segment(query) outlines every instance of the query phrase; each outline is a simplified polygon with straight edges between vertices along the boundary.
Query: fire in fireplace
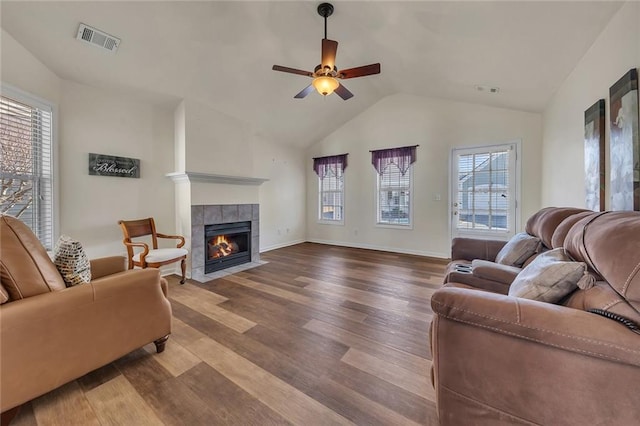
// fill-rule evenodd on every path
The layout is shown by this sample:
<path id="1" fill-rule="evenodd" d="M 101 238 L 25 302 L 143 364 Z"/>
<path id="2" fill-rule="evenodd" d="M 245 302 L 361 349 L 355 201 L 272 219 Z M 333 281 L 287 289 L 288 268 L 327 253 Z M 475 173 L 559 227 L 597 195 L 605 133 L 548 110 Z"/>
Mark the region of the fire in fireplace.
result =
<path id="1" fill-rule="evenodd" d="M 209 258 L 217 258 L 232 255 L 230 254 L 236 253 L 240 250 L 238 243 L 231 238 L 229 238 L 225 235 L 219 235 L 209 240 L 208 245 L 208 254 Z"/>
<path id="2" fill-rule="evenodd" d="M 209 273 L 251 261 L 251 221 L 210 225 L 205 225 L 205 273 Z"/>

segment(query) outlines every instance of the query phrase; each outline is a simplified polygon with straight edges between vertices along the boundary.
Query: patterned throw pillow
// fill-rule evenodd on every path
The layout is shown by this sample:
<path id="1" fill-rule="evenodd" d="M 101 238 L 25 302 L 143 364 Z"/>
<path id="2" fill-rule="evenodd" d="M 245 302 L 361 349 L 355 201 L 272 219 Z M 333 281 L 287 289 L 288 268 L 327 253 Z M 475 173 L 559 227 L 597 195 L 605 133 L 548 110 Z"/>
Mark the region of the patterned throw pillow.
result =
<path id="1" fill-rule="evenodd" d="M 534 259 L 532 263 L 523 269 L 514 280 L 509 289 L 508 295 L 551 303 L 556 303 L 568 294 L 575 290 L 583 276 L 588 277 L 586 263 L 573 261 L 565 252 L 563 248 L 556 248 L 540 255 Z"/>
<path id="2" fill-rule="evenodd" d="M 61 235 L 54 249 L 54 263 L 62 276 L 67 287 L 90 282 L 91 278 L 90 264 L 80 242 L 74 240 L 67 236 Z"/>
<path id="3" fill-rule="evenodd" d="M 514 235 L 509 241 L 499 252 L 496 257 L 495 262 L 505 265 L 521 267 L 526 260 L 534 254 L 538 252 L 541 243 L 539 238 L 530 235 L 524 232 Z"/>

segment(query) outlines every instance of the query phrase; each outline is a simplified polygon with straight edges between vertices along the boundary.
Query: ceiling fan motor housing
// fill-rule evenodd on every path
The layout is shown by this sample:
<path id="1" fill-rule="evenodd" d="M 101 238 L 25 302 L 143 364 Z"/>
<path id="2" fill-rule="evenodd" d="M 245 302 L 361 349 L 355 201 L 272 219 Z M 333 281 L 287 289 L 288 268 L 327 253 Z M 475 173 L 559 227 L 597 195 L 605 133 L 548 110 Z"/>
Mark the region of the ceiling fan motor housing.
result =
<path id="1" fill-rule="evenodd" d="M 318 77 L 319 76 L 326 76 L 335 77 L 338 75 L 337 68 L 334 64 L 333 70 L 332 68 L 331 70 L 328 66 L 322 67 L 322 64 L 319 64 L 315 67 L 314 72 L 314 76 Z"/>
<path id="2" fill-rule="evenodd" d="M 334 8 L 332 4 L 328 3 L 323 3 L 318 6 L 317 11 L 319 15 L 325 18 L 331 16 L 334 10 Z"/>

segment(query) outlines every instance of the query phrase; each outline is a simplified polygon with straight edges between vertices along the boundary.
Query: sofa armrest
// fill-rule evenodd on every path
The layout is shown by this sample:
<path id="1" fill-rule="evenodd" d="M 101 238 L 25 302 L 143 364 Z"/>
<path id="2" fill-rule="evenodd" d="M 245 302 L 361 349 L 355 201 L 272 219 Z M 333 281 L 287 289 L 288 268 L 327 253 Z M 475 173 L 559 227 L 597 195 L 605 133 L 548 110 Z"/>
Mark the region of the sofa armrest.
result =
<path id="1" fill-rule="evenodd" d="M 621 362 L 640 367 L 640 336 L 613 320 L 591 313 L 558 305 L 502 295 L 459 288 L 441 288 L 432 296 L 432 308 L 435 314 L 452 320 L 524 340 L 598 358 Z"/>
<path id="2" fill-rule="evenodd" d="M 522 268 L 506 265 L 504 265 L 489 261 L 476 259 L 472 263 L 472 274 L 477 277 L 510 285 L 522 270 Z"/>
<path id="3" fill-rule="evenodd" d="M 432 297 L 434 316 L 431 332 L 433 371 L 439 417 L 442 426 L 465 424 L 488 425 L 519 424 L 543 424 L 564 425 L 587 424 L 634 424 L 640 414 L 637 404 L 637 385 L 640 381 L 640 336 L 615 321 L 587 312 L 550 304 L 469 289 L 452 287 L 437 290 Z"/>
<path id="4" fill-rule="evenodd" d="M 118 273 L 94 280 L 89 283 L 6 303 L 0 306 L 0 392 L 2 396 L 0 409 L 4 411 L 37 397 L 170 333 L 171 329 L 171 306 L 161 290 L 159 271 L 155 269 L 140 269 Z"/>
<path id="5" fill-rule="evenodd" d="M 121 256 L 112 256 L 110 257 L 106 257 L 94 259 L 90 260 L 91 272 L 92 280 L 116 273 L 126 271 L 125 257 Z"/>
<path id="6" fill-rule="evenodd" d="M 475 259 L 494 261 L 498 253 L 506 243 L 506 241 L 491 240 L 487 240 L 457 237 L 452 240 L 451 257 L 452 260 L 467 260 L 471 261 Z"/>

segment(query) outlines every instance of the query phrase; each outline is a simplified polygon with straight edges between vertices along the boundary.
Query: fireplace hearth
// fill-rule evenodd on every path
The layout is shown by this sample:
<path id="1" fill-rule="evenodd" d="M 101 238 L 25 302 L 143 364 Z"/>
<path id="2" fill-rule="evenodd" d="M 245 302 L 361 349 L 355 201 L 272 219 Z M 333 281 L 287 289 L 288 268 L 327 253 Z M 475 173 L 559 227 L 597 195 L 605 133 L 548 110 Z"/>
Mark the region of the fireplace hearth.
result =
<path id="1" fill-rule="evenodd" d="M 251 262 L 251 221 L 245 221 L 239 222 L 205 225 L 205 239 L 204 243 L 205 251 L 205 274 L 245 263 Z"/>

